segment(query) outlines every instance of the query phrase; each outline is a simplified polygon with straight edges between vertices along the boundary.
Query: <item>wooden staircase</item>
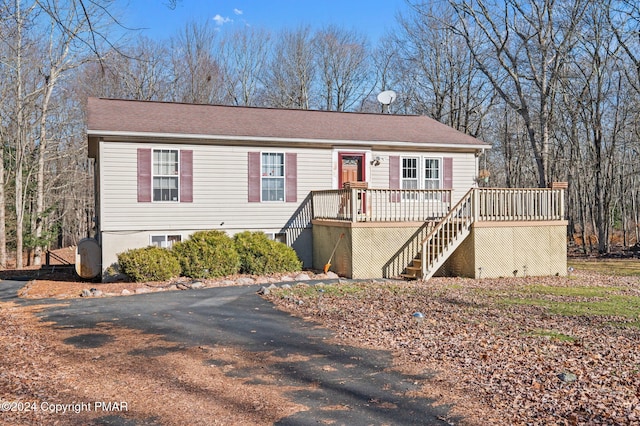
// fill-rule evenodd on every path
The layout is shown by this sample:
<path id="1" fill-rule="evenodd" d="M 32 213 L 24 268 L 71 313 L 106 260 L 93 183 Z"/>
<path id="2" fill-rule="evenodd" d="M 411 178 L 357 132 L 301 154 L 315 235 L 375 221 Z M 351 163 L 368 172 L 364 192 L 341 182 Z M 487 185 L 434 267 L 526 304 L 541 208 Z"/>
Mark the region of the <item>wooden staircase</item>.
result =
<path id="1" fill-rule="evenodd" d="M 474 189 L 470 189 L 465 195 L 431 231 L 422 242 L 422 249 L 405 269 L 403 277 L 409 279 L 421 279 L 426 280 L 432 277 L 470 233 L 471 225 L 475 221 L 474 204 Z"/>

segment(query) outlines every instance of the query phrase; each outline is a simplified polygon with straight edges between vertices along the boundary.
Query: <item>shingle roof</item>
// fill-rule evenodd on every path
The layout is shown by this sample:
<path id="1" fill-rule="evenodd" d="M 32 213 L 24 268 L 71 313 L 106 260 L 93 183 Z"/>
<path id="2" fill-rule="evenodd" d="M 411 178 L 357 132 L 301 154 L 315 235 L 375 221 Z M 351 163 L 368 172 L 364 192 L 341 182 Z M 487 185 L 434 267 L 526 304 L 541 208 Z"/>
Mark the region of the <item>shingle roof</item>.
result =
<path id="1" fill-rule="evenodd" d="M 303 140 L 390 142 L 443 145 L 455 145 L 468 148 L 488 145 L 479 140 L 425 116 L 361 113 L 351 113 L 320 111 L 210 105 L 88 98 L 88 130 L 90 135 L 115 133 L 124 134 L 177 134 L 239 138 L 274 138 L 292 141 Z"/>

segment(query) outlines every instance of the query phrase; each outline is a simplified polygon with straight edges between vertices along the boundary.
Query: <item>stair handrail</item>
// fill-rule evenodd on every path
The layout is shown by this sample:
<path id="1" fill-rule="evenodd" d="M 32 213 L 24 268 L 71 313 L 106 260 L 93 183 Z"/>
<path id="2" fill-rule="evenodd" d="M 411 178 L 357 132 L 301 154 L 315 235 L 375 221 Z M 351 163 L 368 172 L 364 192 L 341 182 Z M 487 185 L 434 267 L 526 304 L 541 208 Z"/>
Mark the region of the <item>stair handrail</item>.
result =
<path id="1" fill-rule="evenodd" d="M 477 215 L 476 207 L 477 203 L 475 201 L 476 188 L 471 188 L 457 203 L 449 212 L 431 231 L 424 239 L 422 243 L 421 262 L 423 279 L 426 275 L 427 271 L 441 253 L 433 257 L 433 262 L 427 260 L 431 257 L 430 248 L 427 244 L 438 234 L 442 235 L 443 230 L 445 226 L 451 223 L 453 218 L 459 216 L 464 210 L 469 203 L 471 203 L 469 214 L 466 217 L 466 221 L 461 225 L 469 227 L 475 220 Z M 444 251 L 448 245 L 448 241 L 446 244 L 443 244 L 442 251 Z M 459 218 L 465 218 L 464 215 Z"/>

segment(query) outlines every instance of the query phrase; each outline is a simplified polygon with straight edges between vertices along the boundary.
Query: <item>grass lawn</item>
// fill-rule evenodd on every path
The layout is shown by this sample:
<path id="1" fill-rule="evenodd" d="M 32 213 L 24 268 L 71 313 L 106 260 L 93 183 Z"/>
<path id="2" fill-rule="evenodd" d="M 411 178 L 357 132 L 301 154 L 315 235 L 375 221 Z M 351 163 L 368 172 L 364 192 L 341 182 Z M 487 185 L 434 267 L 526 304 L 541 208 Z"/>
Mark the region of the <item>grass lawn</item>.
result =
<path id="1" fill-rule="evenodd" d="M 568 266 L 572 267 L 576 270 L 588 271 L 621 276 L 640 276 L 640 259 L 569 259 Z"/>

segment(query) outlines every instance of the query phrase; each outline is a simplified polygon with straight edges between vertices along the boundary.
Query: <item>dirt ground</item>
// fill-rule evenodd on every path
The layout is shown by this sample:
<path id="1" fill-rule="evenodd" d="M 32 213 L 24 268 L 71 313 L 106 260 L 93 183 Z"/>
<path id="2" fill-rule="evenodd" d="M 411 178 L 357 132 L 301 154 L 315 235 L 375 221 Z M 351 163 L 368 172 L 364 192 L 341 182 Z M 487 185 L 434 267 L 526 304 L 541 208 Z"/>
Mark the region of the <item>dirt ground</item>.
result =
<path id="1" fill-rule="evenodd" d="M 282 394 L 289 390 L 279 385 L 277 378 L 266 375 L 260 385 L 249 384 L 246 379 L 230 377 L 225 373 L 249 364 L 274 362 L 268 356 L 246 353 L 227 347 L 183 347 L 154 336 L 127 329 L 118 329 L 108 326 L 96 331 L 112 337 L 98 348 L 81 348 L 69 343 L 88 331 L 56 328 L 35 319 L 34 314 L 38 307 L 27 308 L 3 302 L 0 306 L 0 346 L 2 353 L 0 381 L 0 423 L 7 425 L 40 425 L 44 424 L 71 425 L 103 424 L 111 418 L 135 419 L 143 424 L 184 425 L 232 425 L 271 424 L 304 408 L 285 399 Z M 214 357 L 223 361 L 222 366 L 208 365 L 205 361 Z M 131 355 L 138 353 L 146 356 Z"/>
<path id="2" fill-rule="evenodd" d="M 44 306 L 25 306 L 5 302 L 0 304 L 0 382 L 0 425 L 38 425 L 45 424 L 68 425 L 108 424 L 125 419 L 133 419 L 141 424 L 184 425 L 268 425 L 306 409 L 283 396 L 293 390 L 281 384 L 282 379 L 269 372 L 268 365 L 297 360 L 282 359 L 268 353 L 248 353 L 233 347 L 210 346 L 186 347 L 135 330 L 119 328 L 106 324 L 89 332 L 110 336 L 98 348 L 78 347 L 72 343 L 87 334 L 88 330 L 63 328 L 40 321 L 36 315 Z M 36 274 L 37 278 L 26 282 L 20 294 L 30 299 L 57 298 L 63 305 L 68 299 L 79 297 L 83 289 L 95 287 L 107 293 L 119 294 L 124 289 L 131 290 L 133 298 L 135 289 L 141 287 L 168 288 L 172 283 L 116 283 L 104 284 L 76 281 L 70 272 L 45 273 L 32 270 L 10 275 Z M 262 377 L 243 378 L 233 376 L 233 371 L 256 365 L 264 366 Z M 447 388 L 436 391 L 439 403 L 446 404 Z M 434 386 L 429 392 L 415 391 L 415 397 L 434 398 Z M 206 364 L 209 359 L 223 360 L 215 365 Z M 411 373 L 414 366 L 407 364 L 404 372 Z M 476 421 L 467 421 L 461 424 L 480 424 Z M 469 419 L 479 419 L 469 411 Z"/>
<path id="3" fill-rule="evenodd" d="M 399 298 L 399 294 L 377 289 L 367 298 L 325 298 L 319 303 L 298 304 L 293 300 L 271 296 L 273 303 L 292 314 L 321 323 L 334 331 L 338 342 L 390 350 L 394 355 L 396 369 L 409 373 L 427 368 L 440 373 L 415 396 L 435 399 L 438 404 L 454 404 L 452 414 L 464 417 L 462 425 L 523 424 L 640 424 L 640 335 L 634 328 L 629 333 L 603 323 L 557 319 L 529 307 L 505 312 L 478 298 L 473 289 L 505 290 L 523 281 L 489 280 L 432 279 L 428 284 L 405 283 L 406 288 L 424 291 L 419 300 Z M 5 302 L 0 307 L 0 424 L 23 425 L 55 424 L 59 425 L 104 424 L 117 419 L 134 419 L 141 424 L 186 425 L 267 425 L 306 409 L 283 396 L 292 389 L 280 385 L 280 379 L 266 369 L 259 381 L 226 374 L 249 365 L 266 365 L 285 361 L 267 353 L 246 353 L 237 348 L 214 346 L 185 347 L 133 330 L 105 324 L 98 332 L 111 337 L 98 348 L 77 347 L 71 343 L 88 330 L 61 328 L 37 320 L 38 305 L 27 307 Z M 22 295 L 31 299 L 56 297 L 63 304 L 87 288 L 96 287 L 107 293 L 120 294 L 124 288 L 132 292 L 142 284 L 128 283 L 101 284 L 76 281 L 64 270 L 46 274 L 37 271 L 21 271 L 38 277 L 25 285 Z M 557 285 L 597 285 L 618 286 L 640 296 L 639 279 L 576 274 L 573 279 L 549 278 Z M 561 330 L 580 339 L 568 342 L 523 333 L 535 329 Z M 418 309 L 425 310 L 426 318 L 423 328 L 399 324 L 399 318 Z M 579 377 L 575 384 L 558 381 L 557 372 L 575 370 Z M 474 305 L 490 306 L 482 317 L 470 317 Z M 171 283 L 145 283 L 146 287 L 169 287 Z M 215 358 L 225 361 L 209 366 L 205 360 Z"/>
<path id="4" fill-rule="evenodd" d="M 125 424 L 122 419 L 133 419 L 140 424 L 185 425 L 267 425 L 305 409 L 281 396 L 292 389 L 281 386 L 278 378 L 265 372 L 258 386 L 245 378 L 230 377 L 229 372 L 258 364 L 268 367 L 270 363 L 288 361 L 266 354 L 247 353 L 237 348 L 215 346 L 185 347 L 136 330 L 117 328 L 106 324 L 96 331 L 109 337 L 106 343 L 96 348 L 78 347 L 72 343 L 84 335 L 88 330 L 61 328 L 40 321 L 35 314 L 44 307 L 34 306 L 26 307 L 6 302 L 0 304 L 0 393 L 0 425 L 53 425 Z M 134 298 L 136 289 L 144 288 L 150 291 L 168 290 L 180 282 L 132 283 L 128 282 L 98 283 L 79 279 L 71 269 L 60 264 L 53 268 L 28 267 L 18 271 L 8 270 L 0 271 L 0 279 L 20 278 L 27 281 L 18 295 L 28 299 L 57 298 L 64 304 L 68 299 L 81 297 L 82 290 L 96 288 L 108 295 L 120 295 L 126 288 Z M 59 257 L 73 259 L 75 251 L 71 248 L 58 251 Z M 212 359 L 220 360 L 219 365 L 210 365 L 206 361 Z"/>
<path id="5" fill-rule="evenodd" d="M 425 391 L 431 390 L 431 397 L 454 404 L 453 411 L 462 414 L 467 424 L 556 425 L 640 425 L 640 279 L 636 276 L 613 276 L 575 270 L 571 277 L 528 277 L 491 279 L 433 278 L 427 282 L 346 284 L 341 295 L 339 288 L 327 288 L 322 291 L 282 290 L 269 296 L 274 303 L 295 315 L 317 321 L 335 333 L 337 339 L 370 348 L 386 349 L 394 353 L 396 365 L 406 371 L 425 369 L 438 372 Z M 418 322 L 412 315 L 417 312 L 424 314 Z"/>

